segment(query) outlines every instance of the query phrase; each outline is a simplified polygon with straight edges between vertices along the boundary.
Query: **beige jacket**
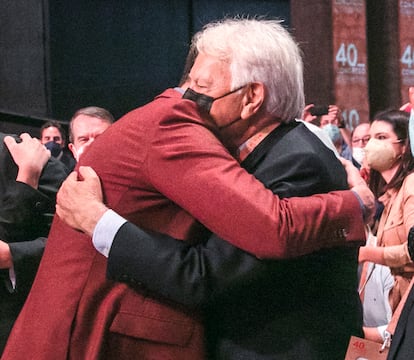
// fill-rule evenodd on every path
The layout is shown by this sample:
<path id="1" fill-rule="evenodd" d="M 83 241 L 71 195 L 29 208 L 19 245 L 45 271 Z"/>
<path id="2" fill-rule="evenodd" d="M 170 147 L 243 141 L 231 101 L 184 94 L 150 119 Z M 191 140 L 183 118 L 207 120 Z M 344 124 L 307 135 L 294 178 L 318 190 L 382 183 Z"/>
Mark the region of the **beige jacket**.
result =
<path id="1" fill-rule="evenodd" d="M 414 273 L 414 264 L 410 259 L 407 247 L 407 239 L 409 230 L 414 224 L 414 173 L 410 173 L 405 179 L 400 190 L 390 190 L 378 199 L 384 204 L 384 209 L 379 224 L 377 234 L 377 245 L 385 247 L 384 252 L 385 265 L 389 266 L 395 278 L 395 284 L 390 296 L 390 302 L 393 309 L 397 306 L 409 283 Z"/>

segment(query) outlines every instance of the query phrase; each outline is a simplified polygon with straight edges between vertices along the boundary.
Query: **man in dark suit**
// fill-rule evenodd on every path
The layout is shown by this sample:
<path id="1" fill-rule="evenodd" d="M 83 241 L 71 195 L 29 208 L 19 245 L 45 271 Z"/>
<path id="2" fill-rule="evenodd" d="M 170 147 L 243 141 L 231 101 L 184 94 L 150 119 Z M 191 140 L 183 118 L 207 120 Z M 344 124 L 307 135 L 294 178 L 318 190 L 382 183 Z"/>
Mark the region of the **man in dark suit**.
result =
<path id="1" fill-rule="evenodd" d="M 0 352 L 2 352 L 12 326 L 28 294 L 44 249 L 45 237 L 48 233 L 55 209 L 55 200 L 57 191 L 67 175 L 65 167 L 58 160 L 50 159 L 50 152 L 36 139 L 32 138 L 27 134 L 22 134 L 20 138 L 7 136 L 1 132 L 0 137 L 0 269 Z M 8 147 L 13 149 L 15 156 L 11 157 Z M 33 238 L 37 240 L 26 241 Z"/>
<path id="2" fill-rule="evenodd" d="M 268 191 L 252 176 L 245 173 L 217 139 L 220 132 L 231 150 L 236 150 L 231 145 L 232 134 L 243 142 L 264 128 L 264 124 L 273 119 L 272 126 L 291 119 L 301 113 L 303 102 L 303 90 L 300 54 L 288 33 L 276 22 L 249 21 L 242 37 L 251 32 L 264 47 L 274 46 L 271 58 L 256 65 L 265 66 L 267 71 L 263 81 L 252 82 L 238 88 L 230 83 L 230 73 L 212 74 L 208 79 L 223 82 L 218 86 L 210 88 L 204 80 L 205 91 L 217 97 L 211 108 L 211 117 L 205 114 L 203 119 L 193 101 L 182 100 L 177 90 L 168 90 L 151 103 L 128 114 L 118 121 L 99 137 L 83 156 L 79 165 L 93 165 L 101 179 L 107 204 L 129 220 L 147 229 L 161 232 L 182 240 L 192 239 L 199 241 L 206 239 L 207 232 L 195 218 L 211 230 L 232 243 L 259 256 L 275 257 L 289 254 L 288 243 L 302 254 L 329 244 L 329 239 L 312 240 L 309 247 L 300 248 L 302 235 L 313 235 L 317 231 L 294 215 L 300 202 L 307 209 L 310 200 L 291 202 L 281 200 Z M 55 217 L 44 256 L 34 285 L 5 350 L 4 359 L 24 359 L 30 349 L 31 359 L 67 358 L 170 359 L 201 359 L 205 357 L 202 326 L 198 313 L 145 292 L 135 292 L 124 284 L 115 283 L 105 280 L 106 259 L 95 251 L 88 237 L 64 224 L 60 217 Z M 288 89 L 282 97 L 285 101 L 267 99 L 267 82 L 270 77 Z M 344 243 L 348 235 L 339 230 L 334 237 L 334 243 Z M 263 42 L 261 24 L 270 30 L 272 40 Z M 358 202 L 353 202 L 359 217 L 358 228 L 363 230 Z M 272 55 L 286 50 L 287 55 L 283 61 Z M 274 60 L 278 63 L 281 74 L 276 74 Z M 219 70 L 227 70 L 228 62 L 218 63 L 223 66 Z M 215 62 L 202 64 L 206 73 L 208 66 Z M 199 80 L 194 79 L 194 83 L 203 88 Z M 322 224 L 319 216 L 315 226 Z M 275 108 L 265 103 L 279 104 Z M 254 126 L 244 129 L 251 121 Z"/>
<path id="3" fill-rule="evenodd" d="M 357 247 L 339 247 L 323 250 L 300 258 L 280 261 L 259 260 L 215 236 L 202 244 L 192 245 L 174 240 L 168 236 L 145 232 L 126 222 L 116 233 L 109 255 L 107 273 L 110 279 L 127 283 L 140 291 L 148 291 L 192 308 L 203 309 L 211 359 L 259 359 L 272 358 L 343 359 L 350 335 L 361 335 L 361 316 L 358 296 L 356 292 L 356 258 Z M 334 155 L 303 124 L 295 122 L 279 126 L 242 162 L 242 166 L 255 174 L 264 184 L 281 197 L 304 196 L 311 194 L 314 188 L 321 192 L 345 186 L 343 170 Z M 98 204 L 89 203 L 89 211 L 83 211 L 79 205 L 85 197 L 83 193 L 77 192 L 81 183 L 69 180 L 64 184 L 59 203 L 66 203 L 65 214 L 67 220 L 75 214 L 82 217 L 84 223 L 93 223 L 91 216 Z M 90 173 L 82 172 L 91 185 Z M 91 188 L 89 193 L 98 193 L 97 188 Z M 292 147 L 293 143 L 299 143 L 301 147 Z M 102 232 L 98 228 L 97 241 Z M 77 198 L 77 203 L 66 205 Z"/>

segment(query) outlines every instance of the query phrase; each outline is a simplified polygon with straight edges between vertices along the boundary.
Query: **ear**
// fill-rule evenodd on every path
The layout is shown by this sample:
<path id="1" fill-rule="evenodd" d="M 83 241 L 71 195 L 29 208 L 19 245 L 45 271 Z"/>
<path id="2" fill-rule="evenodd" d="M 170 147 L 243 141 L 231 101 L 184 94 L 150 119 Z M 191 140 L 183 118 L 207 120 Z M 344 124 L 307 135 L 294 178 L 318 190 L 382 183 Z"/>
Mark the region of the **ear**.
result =
<path id="1" fill-rule="evenodd" d="M 265 91 L 265 87 L 263 83 L 257 82 L 253 82 L 248 85 L 246 92 L 243 98 L 243 103 L 242 101 L 243 108 L 241 114 L 241 119 L 245 119 L 249 118 L 258 113 L 261 109 L 264 102 Z"/>
<path id="2" fill-rule="evenodd" d="M 72 153 L 75 158 L 76 158 L 76 150 L 73 144 L 74 143 L 68 143 L 68 148 Z"/>

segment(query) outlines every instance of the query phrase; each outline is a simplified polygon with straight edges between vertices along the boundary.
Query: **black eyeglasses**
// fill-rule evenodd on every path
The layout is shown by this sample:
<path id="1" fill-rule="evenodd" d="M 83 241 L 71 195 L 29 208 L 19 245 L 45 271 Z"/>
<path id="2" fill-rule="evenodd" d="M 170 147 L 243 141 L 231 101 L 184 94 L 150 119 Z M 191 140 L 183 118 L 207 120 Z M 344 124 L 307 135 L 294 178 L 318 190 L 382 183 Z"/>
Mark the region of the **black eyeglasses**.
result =
<path id="1" fill-rule="evenodd" d="M 366 136 L 362 138 L 358 138 L 352 139 L 352 143 L 354 144 L 358 144 L 358 143 L 362 142 L 363 145 L 366 145 L 370 139 L 370 136 Z"/>

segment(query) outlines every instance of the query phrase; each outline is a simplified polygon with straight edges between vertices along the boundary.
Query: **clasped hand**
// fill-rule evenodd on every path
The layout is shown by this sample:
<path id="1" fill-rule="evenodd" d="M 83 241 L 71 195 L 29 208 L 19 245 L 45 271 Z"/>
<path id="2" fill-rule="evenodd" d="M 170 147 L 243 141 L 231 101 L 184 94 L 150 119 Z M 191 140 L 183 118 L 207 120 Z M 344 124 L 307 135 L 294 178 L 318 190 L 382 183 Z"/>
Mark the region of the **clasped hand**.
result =
<path id="1" fill-rule="evenodd" d="M 57 195 L 56 214 L 67 224 L 73 228 L 82 231 L 91 237 L 97 223 L 103 214 L 108 210 L 103 201 L 103 196 L 100 179 L 94 170 L 90 167 L 80 166 L 78 172 L 72 172 L 63 183 Z"/>

